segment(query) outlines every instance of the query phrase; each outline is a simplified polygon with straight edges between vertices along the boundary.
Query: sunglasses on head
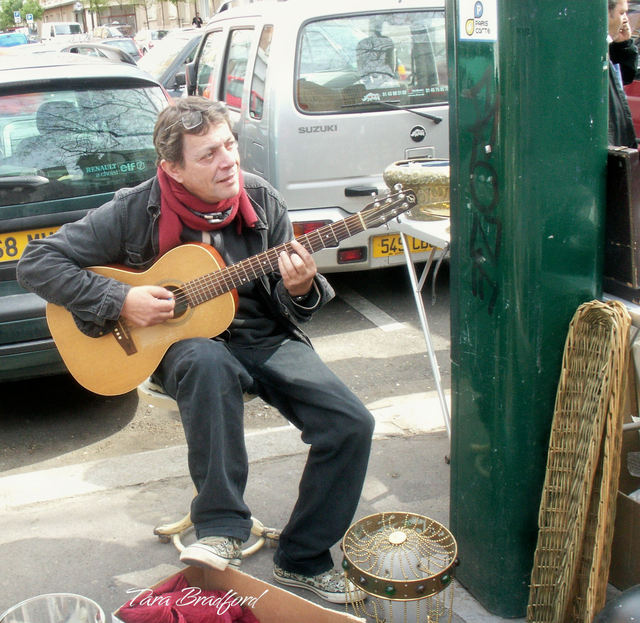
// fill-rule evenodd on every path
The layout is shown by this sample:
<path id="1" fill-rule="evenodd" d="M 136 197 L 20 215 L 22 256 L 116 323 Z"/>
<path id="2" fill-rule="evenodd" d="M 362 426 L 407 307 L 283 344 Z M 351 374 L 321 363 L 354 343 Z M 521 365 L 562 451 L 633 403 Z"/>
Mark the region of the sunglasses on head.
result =
<path id="1" fill-rule="evenodd" d="M 191 110 L 193 111 L 188 111 L 182 114 L 180 118 L 175 122 L 166 127 L 165 131 L 170 129 L 179 123 L 182 123 L 184 129 L 188 131 L 196 129 L 202 125 L 204 121 L 204 116 L 203 111 L 197 110 Z M 226 113 L 226 105 L 219 103 L 217 103 L 209 108 L 216 109 L 217 112 Z"/>

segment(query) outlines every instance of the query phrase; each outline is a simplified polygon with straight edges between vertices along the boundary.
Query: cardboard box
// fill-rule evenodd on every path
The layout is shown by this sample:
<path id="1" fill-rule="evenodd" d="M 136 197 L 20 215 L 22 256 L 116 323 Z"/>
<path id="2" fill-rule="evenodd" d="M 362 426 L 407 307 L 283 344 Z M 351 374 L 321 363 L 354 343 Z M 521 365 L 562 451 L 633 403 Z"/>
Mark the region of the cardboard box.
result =
<path id="1" fill-rule="evenodd" d="M 223 571 L 193 567 L 187 567 L 180 572 L 185 575 L 190 585 L 204 590 L 233 591 L 238 597 L 252 599 L 251 605 L 253 613 L 261 623 L 364 623 L 365 619 L 359 618 L 346 613 L 322 607 L 278 587 L 264 582 L 230 567 Z M 117 610 L 112 616 L 113 623 L 122 623 Z M 167 577 L 155 586 L 165 583 Z"/>
<path id="2" fill-rule="evenodd" d="M 609 578 L 609 582 L 618 589 L 623 590 L 640 583 L 640 503 L 634 501 L 627 495 L 640 488 L 640 479 L 631 475 L 627 467 L 627 452 L 640 452 L 640 432 L 636 430 L 630 430 L 623 433 L 623 443 L 622 447 L 620 481 L 617 499 L 616 515 Z"/>

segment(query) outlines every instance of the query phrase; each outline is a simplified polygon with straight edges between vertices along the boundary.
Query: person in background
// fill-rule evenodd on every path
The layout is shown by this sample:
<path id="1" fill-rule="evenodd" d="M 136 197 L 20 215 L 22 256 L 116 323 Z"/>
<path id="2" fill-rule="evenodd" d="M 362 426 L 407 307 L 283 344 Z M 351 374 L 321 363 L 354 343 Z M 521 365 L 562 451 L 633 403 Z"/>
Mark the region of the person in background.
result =
<path id="1" fill-rule="evenodd" d="M 608 141 L 610 146 L 623 146 L 633 148 L 637 148 L 637 140 L 631 114 L 623 85 L 632 82 L 636 75 L 638 63 L 638 51 L 631 37 L 631 33 L 627 14 L 628 0 L 608 0 L 608 18 L 609 66 L 609 112 Z"/>
<path id="2" fill-rule="evenodd" d="M 348 387 L 323 363 L 299 326 L 335 295 L 328 281 L 318 273 L 313 256 L 296 240 L 284 201 L 275 189 L 258 176 L 241 172 L 238 148 L 225 105 L 196 95 L 178 99 L 159 114 L 153 136 L 159 164 L 156 176 L 134 188 L 119 190 L 112 200 L 46 238 L 30 242 L 17 267 L 19 283 L 49 301 L 68 308 L 82 332 L 96 337 L 112 330 L 120 320 L 133 327 L 157 326 L 173 318 L 175 302 L 171 291 L 158 285 L 131 286 L 84 269 L 95 265 L 118 264 L 145 270 L 167 251 L 189 241 L 213 245 L 228 266 L 286 244 L 288 248 L 273 257 L 277 270 L 240 285 L 235 315 L 227 330 L 215 338 L 183 338 L 169 346 L 154 376 L 178 403 L 188 448 L 188 467 L 197 492 L 191 504 L 191 517 L 198 540 L 181 551 L 181 562 L 223 570 L 242 561 L 242 543 L 249 539 L 252 523 L 251 512 L 244 500 L 249 465 L 244 436 L 244 393 L 257 394 L 301 430 L 301 437 L 310 447 L 298 490 L 300 495 L 280 536 L 274 558 L 274 579 L 280 583 L 309 590 L 335 604 L 364 598 L 333 565 L 330 548 L 342 538 L 355 514 L 366 473 L 375 419 Z"/>
<path id="3" fill-rule="evenodd" d="M 197 11 L 192 21 L 192 25 L 193 25 L 198 28 L 201 28 L 203 24 L 203 21 L 198 12 Z"/>

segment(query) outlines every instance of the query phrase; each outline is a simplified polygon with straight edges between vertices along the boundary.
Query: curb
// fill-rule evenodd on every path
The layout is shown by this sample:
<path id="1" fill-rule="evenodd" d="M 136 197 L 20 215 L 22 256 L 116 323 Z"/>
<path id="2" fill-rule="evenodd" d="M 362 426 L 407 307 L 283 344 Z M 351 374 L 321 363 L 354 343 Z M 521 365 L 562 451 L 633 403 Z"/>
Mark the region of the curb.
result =
<path id="1" fill-rule="evenodd" d="M 186 444 L 160 449 L 0 477 L 0 511 L 27 505 L 46 502 L 114 489 L 128 487 L 176 477 L 188 477 L 187 448 Z M 374 440 L 398 436 L 421 434 L 444 430 L 436 392 L 387 398 L 368 405 L 376 421 Z M 246 432 L 246 444 L 250 463 L 255 463 L 266 459 L 306 453 L 308 447 L 300 439 L 299 431 L 290 424 L 271 428 Z"/>

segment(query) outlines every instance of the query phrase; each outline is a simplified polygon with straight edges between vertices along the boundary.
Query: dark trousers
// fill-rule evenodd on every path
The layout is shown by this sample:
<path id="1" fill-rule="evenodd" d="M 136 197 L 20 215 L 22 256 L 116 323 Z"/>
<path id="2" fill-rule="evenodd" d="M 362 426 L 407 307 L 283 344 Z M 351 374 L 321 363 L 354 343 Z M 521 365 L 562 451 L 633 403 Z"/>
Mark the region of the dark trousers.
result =
<path id="1" fill-rule="evenodd" d="M 187 441 L 189 468 L 197 493 L 192 503 L 191 516 L 198 538 L 215 535 L 249 539 L 251 526 L 251 514 L 243 499 L 248 473 L 248 460 L 244 438 L 244 392 L 256 393 L 276 408 L 301 431 L 302 440 L 311 446 L 299 486 L 299 496 L 287 524 L 282 532 L 274 558 L 276 564 L 287 570 L 314 576 L 334 566 L 328 549 L 341 539 L 353 519 L 366 473 L 374 425 L 373 417 L 354 394 L 326 366 L 311 347 L 299 341 L 287 340 L 274 348 L 242 348 L 219 341 L 195 338 L 181 341 L 171 346 L 156 372 L 166 391 L 177 400 Z"/>

